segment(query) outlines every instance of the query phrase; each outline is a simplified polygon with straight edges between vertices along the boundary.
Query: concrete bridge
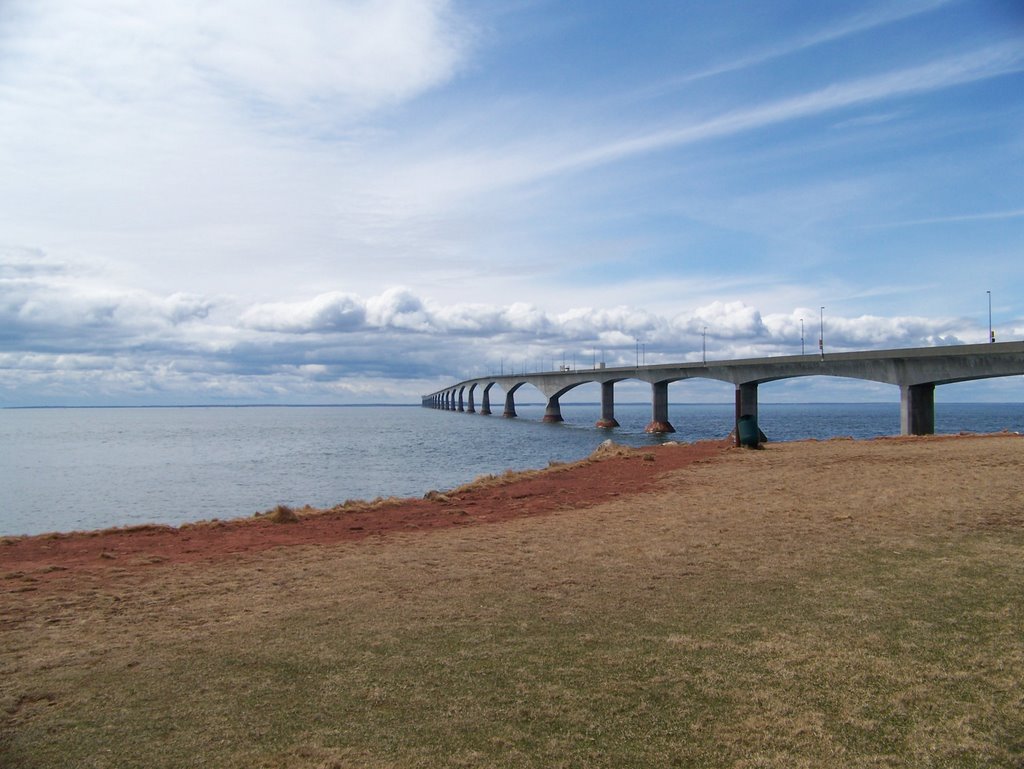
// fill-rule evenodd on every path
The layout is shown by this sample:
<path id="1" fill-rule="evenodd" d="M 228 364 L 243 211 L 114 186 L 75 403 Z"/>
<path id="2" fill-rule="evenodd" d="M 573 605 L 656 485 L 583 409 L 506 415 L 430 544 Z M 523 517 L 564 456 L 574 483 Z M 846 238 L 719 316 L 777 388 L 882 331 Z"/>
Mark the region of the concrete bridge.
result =
<path id="1" fill-rule="evenodd" d="M 625 367 L 580 369 L 488 376 L 466 380 L 422 397 L 423 406 L 461 412 L 491 414 L 490 391 L 497 384 L 504 393 L 503 416 L 516 417 L 515 394 L 526 383 L 535 386 L 547 399 L 544 422 L 562 422 L 559 399 L 575 387 L 589 383 L 601 384 L 601 416 L 597 427 L 618 427 L 614 414 L 614 385 L 629 379 L 649 382 L 652 389 L 652 418 L 645 431 L 652 433 L 670 433 L 675 431 L 668 418 L 668 384 L 696 377 L 734 383 L 737 425 L 742 417 L 757 417 L 757 388 L 760 383 L 803 376 L 831 376 L 870 380 L 900 387 L 900 428 L 903 435 L 934 434 L 934 390 L 937 385 L 994 377 L 1024 375 L 1024 342 L 998 343 L 791 356 Z"/>

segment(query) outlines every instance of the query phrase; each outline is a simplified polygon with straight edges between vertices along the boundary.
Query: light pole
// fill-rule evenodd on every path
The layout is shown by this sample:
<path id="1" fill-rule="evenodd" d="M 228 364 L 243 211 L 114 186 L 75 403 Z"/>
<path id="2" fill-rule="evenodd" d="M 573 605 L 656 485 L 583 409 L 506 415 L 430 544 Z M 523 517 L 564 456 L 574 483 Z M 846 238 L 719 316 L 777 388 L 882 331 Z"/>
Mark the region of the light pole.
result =
<path id="1" fill-rule="evenodd" d="M 706 337 L 707 327 L 704 325 L 702 333 L 702 361 L 706 366 Z"/>
<path id="2" fill-rule="evenodd" d="M 805 353 L 805 342 L 804 323 L 804 319 L 800 317 L 801 337 L 801 355 L 803 356 Z"/>
<path id="3" fill-rule="evenodd" d="M 820 306 L 820 320 L 819 343 L 819 347 L 820 353 L 822 358 L 824 358 L 823 335 L 823 314 L 824 306 Z"/>
<path id="4" fill-rule="evenodd" d="M 994 332 L 992 326 L 992 305 L 991 290 L 987 290 L 988 300 L 989 328 L 989 342 L 994 344 L 995 340 Z"/>

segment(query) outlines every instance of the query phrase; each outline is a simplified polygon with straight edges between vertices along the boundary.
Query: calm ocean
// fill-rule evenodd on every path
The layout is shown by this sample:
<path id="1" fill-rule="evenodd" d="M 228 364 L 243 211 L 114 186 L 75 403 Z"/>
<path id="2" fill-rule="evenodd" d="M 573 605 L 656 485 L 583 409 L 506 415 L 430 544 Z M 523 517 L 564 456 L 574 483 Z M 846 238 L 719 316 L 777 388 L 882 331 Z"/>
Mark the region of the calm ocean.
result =
<path id="1" fill-rule="evenodd" d="M 87 409 L 0 409 L 0 534 L 11 535 L 153 523 L 177 524 L 204 519 L 248 516 L 279 504 L 329 506 L 351 499 L 370 499 L 380 496 L 422 496 L 427 490 L 451 488 L 482 474 L 546 466 L 550 461 L 572 461 L 588 455 L 606 438 L 638 447 L 668 440 L 692 441 L 726 436 L 731 429 L 732 405 L 672 405 L 669 416 L 678 433 L 662 438 L 642 433 L 651 413 L 649 404 L 616 404 L 616 415 L 623 427 L 607 432 L 591 427 L 600 414 L 598 405 L 562 404 L 565 424 L 542 424 L 542 405 L 516 404 L 520 419 L 510 420 L 400 406 L 350 407 L 239 407 Z M 866 438 L 898 433 L 898 404 L 858 404 L 760 405 L 759 426 L 774 441 L 843 436 Z M 1012 431 L 1024 433 L 1024 404 L 938 404 L 935 423 L 939 433 Z"/>

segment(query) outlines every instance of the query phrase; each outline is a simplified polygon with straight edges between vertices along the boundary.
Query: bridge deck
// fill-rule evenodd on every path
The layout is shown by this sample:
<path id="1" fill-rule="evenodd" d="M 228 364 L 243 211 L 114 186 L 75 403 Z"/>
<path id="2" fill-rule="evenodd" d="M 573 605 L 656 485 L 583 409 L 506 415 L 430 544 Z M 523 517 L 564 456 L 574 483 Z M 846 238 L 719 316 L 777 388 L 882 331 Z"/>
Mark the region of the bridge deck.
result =
<path id="1" fill-rule="evenodd" d="M 530 383 L 548 398 L 545 421 L 561 421 L 559 397 L 579 385 L 596 382 L 602 385 L 602 417 L 599 426 L 615 426 L 613 384 L 630 379 L 648 382 L 652 388 L 652 420 L 647 429 L 652 432 L 674 432 L 668 418 L 668 384 L 686 379 L 701 378 L 730 382 L 736 386 L 736 419 L 757 415 L 757 386 L 761 383 L 802 376 L 835 376 L 881 382 L 899 386 L 901 395 L 901 433 L 906 434 L 928 434 L 934 432 L 934 388 L 939 385 L 985 378 L 1024 375 L 1024 342 L 998 343 L 867 351 L 700 362 L 687 362 L 644 366 L 582 369 L 486 376 L 466 380 L 423 397 L 423 406 L 475 413 L 475 392 L 481 389 L 483 404 L 480 413 L 490 414 L 490 389 L 496 384 L 505 392 L 504 416 L 515 417 L 514 393 L 522 386 Z"/>

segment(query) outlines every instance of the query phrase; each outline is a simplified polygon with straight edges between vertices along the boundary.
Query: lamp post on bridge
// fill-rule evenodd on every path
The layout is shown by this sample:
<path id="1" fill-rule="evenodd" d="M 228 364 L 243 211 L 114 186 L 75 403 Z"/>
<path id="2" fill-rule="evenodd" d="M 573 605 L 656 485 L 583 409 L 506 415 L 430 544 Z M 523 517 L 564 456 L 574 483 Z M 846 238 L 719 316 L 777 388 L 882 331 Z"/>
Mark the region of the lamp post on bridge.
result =
<path id="1" fill-rule="evenodd" d="M 995 343 L 995 337 L 994 332 L 992 326 L 992 305 L 991 290 L 987 290 L 986 292 L 988 296 L 988 304 L 989 326 L 989 343 Z"/>
<path id="2" fill-rule="evenodd" d="M 646 364 L 646 343 L 640 343 L 639 338 L 635 336 L 636 350 L 636 365 L 638 369 L 641 365 L 641 360 L 645 366 Z"/>
<path id="3" fill-rule="evenodd" d="M 705 366 L 706 364 L 706 340 L 707 326 L 704 326 L 702 333 L 702 361 Z"/>
<path id="4" fill-rule="evenodd" d="M 801 339 L 801 355 L 803 356 L 805 353 L 805 340 L 804 323 L 804 319 L 800 317 Z"/>
<path id="5" fill-rule="evenodd" d="M 820 320 L 819 343 L 819 349 L 822 359 L 824 358 L 823 335 L 823 314 L 824 306 L 820 306 Z"/>

